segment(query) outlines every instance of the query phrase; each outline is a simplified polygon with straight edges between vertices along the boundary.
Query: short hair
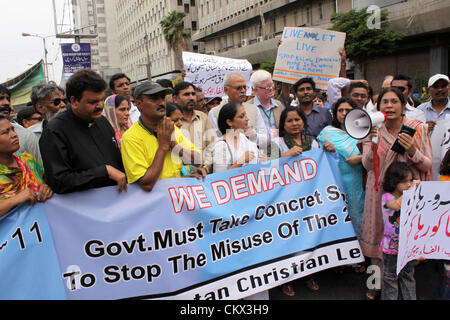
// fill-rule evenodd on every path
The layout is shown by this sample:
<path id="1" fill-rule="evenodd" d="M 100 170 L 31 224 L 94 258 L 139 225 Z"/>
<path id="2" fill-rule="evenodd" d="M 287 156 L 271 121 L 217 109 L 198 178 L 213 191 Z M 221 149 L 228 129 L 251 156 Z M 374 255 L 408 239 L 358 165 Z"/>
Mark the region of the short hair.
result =
<path id="1" fill-rule="evenodd" d="M 63 93 L 62 89 L 55 84 L 45 83 L 41 83 L 32 87 L 32 90 L 30 98 L 31 98 L 31 103 L 34 107 L 37 103 L 44 103 L 48 95 L 55 91 L 59 91 Z"/>
<path id="2" fill-rule="evenodd" d="M 31 106 L 26 106 L 20 110 L 17 114 L 16 120 L 19 125 L 23 126 L 23 120 L 28 120 L 36 113 L 40 114 L 34 107 L 34 106 L 29 105 Z"/>
<path id="3" fill-rule="evenodd" d="M 184 81 L 179 83 L 174 86 L 174 95 L 177 96 L 179 95 L 180 91 L 184 90 L 192 86 L 195 91 L 195 87 L 192 83 Z"/>
<path id="4" fill-rule="evenodd" d="M 448 149 L 440 165 L 439 172 L 440 175 L 442 176 L 446 175 L 450 175 L 450 149 Z"/>
<path id="5" fill-rule="evenodd" d="M 218 126 L 219 130 L 222 134 L 222 135 L 226 133 L 227 130 L 231 128 L 227 123 L 227 120 L 233 120 L 236 115 L 239 108 L 243 104 L 240 102 L 235 101 L 227 103 L 223 106 L 219 112 L 218 119 Z"/>
<path id="6" fill-rule="evenodd" d="M 299 107 L 289 106 L 283 110 L 280 116 L 279 125 L 279 135 L 280 137 L 284 137 L 286 132 L 284 128 L 286 119 L 289 112 L 294 111 L 296 111 L 301 118 L 304 124 L 304 129 L 305 133 L 308 126 L 307 122 L 307 118 L 305 114 Z"/>
<path id="7" fill-rule="evenodd" d="M 0 94 L 6 94 L 10 97 L 11 97 L 11 93 L 7 87 L 3 85 L 0 84 Z"/>
<path id="8" fill-rule="evenodd" d="M 157 82 L 156 83 L 160 84 L 161 86 L 165 88 L 169 88 L 173 89 L 174 87 L 172 81 L 168 79 L 159 79 L 155 81 Z"/>
<path id="9" fill-rule="evenodd" d="M 230 86 L 229 85 L 230 78 L 233 76 L 237 76 L 236 75 L 240 76 L 245 79 L 242 75 L 243 74 L 237 73 L 227 73 L 224 78 L 223 82 L 223 86 L 226 87 Z"/>
<path id="10" fill-rule="evenodd" d="M 410 90 L 413 86 L 412 78 L 408 76 L 401 74 L 397 74 L 399 75 L 395 75 L 392 80 L 393 81 L 396 80 L 400 80 L 407 81 L 407 84 L 408 86 Z M 392 82 L 391 81 L 391 86 L 392 84 Z"/>
<path id="11" fill-rule="evenodd" d="M 391 92 L 395 93 L 401 102 L 403 107 L 404 105 L 405 107 L 406 101 L 402 93 L 398 88 L 394 87 L 388 87 L 390 88 L 386 88 L 381 91 L 378 97 L 377 104 L 377 110 L 379 111 L 382 98 L 386 93 Z"/>
<path id="12" fill-rule="evenodd" d="M 100 75 L 90 69 L 83 69 L 79 70 L 72 75 L 67 82 L 66 87 L 66 92 L 67 98 L 70 102 L 71 97 L 73 97 L 78 101 L 80 100 L 84 91 L 87 90 L 95 92 L 99 92 L 104 91 L 107 87 L 106 83 L 100 76 Z"/>
<path id="13" fill-rule="evenodd" d="M 122 73 L 116 73 L 111 77 L 109 82 L 109 86 L 111 90 L 115 90 L 114 86 L 114 82 L 119 79 L 124 78 L 125 78 L 129 81 L 131 81 L 131 80 L 126 74 Z"/>
<path id="14" fill-rule="evenodd" d="M 180 106 L 178 104 L 171 102 L 166 102 L 166 116 L 170 117 L 170 116 L 174 111 L 179 110 L 180 112 L 182 111 Z"/>
<path id="15" fill-rule="evenodd" d="M 398 184 L 406 178 L 409 172 L 414 178 L 414 174 L 411 168 L 407 164 L 406 162 L 396 161 L 391 164 L 387 170 L 384 177 L 383 184 L 383 190 L 390 193 L 394 192 Z"/>
<path id="16" fill-rule="evenodd" d="M 332 108 L 332 119 L 331 124 L 332 126 L 337 128 L 341 128 L 341 124 L 339 122 L 337 118 L 337 110 L 340 105 L 344 103 L 347 103 L 351 105 L 352 109 L 360 109 L 357 105 L 355 101 L 352 99 L 343 97 L 343 98 L 338 99 Z"/>
<path id="17" fill-rule="evenodd" d="M 370 95 L 370 90 L 368 86 L 363 82 L 361 81 L 357 81 L 359 82 L 354 82 L 350 84 L 348 93 L 351 93 L 353 89 L 358 88 L 362 88 L 366 90 L 367 90 L 368 95 Z"/>
<path id="18" fill-rule="evenodd" d="M 259 83 L 272 79 L 272 75 L 267 71 L 263 69 L 259 69 L 252 74 L 250 78 L 250 82 L 253 88 Z"/>
<path id="19" fill-rule="evenodd" d="M 316 85 L 314 81 L 311 77 L 306 77 L 299 79 L 293 86 L 294 93 L 295 92 L 297 92 L 299 86 L 303 84 L 303 83 L 307 83 L 311 84 L 313 90 L 317 89 L 316 88 Z"/>
<path id="20" fill-rule="evenodd" d="M 127 101 L 130 106 L 130 99 L 127 97 L 119 95 L 116 95 L 115 100 L 115 108 L 118 108 L 123 101 Z"/>

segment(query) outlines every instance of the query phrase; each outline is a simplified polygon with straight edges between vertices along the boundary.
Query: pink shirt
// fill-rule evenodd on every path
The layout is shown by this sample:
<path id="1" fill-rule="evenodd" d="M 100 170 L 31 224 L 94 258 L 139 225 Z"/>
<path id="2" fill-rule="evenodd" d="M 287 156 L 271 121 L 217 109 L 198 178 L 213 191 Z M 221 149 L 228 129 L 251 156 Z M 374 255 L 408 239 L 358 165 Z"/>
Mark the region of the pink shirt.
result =
<path id="1" fill-rule="evenodd" d="M 400 212 L 386 207 L 385 205 L 388 201 L 397 199 L 390 193 L 384 193 L 382 196 L 382 210 L 384 227 L 384 231 L 382 240 L 380 245 L 380 249 L 383 253 L 393 255 L 398 255 L 399 234 Z"/>

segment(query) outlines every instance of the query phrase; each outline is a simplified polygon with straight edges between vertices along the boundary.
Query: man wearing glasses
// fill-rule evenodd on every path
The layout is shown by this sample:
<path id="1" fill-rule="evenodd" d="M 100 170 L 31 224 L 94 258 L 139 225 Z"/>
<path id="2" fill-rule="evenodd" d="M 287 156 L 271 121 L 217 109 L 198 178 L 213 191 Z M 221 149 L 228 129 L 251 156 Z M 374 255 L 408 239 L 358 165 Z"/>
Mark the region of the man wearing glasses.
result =
<path id="1" fill-rule="evenodd" d="M 217 124 L 218 115 L 222 106 L 229 102 L 236 101 L 241 102 L 245 109 L 249 120 L 249 127 L 245 134 L 250 140 L 256 142 L 261 147 L 267 146 L 269 140 L 266 128 L 262 117 L 256 106 L 250 103 L 245 102 L 247 99 L 247 89 L 248 89 L 245 78 L 240 73 L 232 73 L 226 75 L 224 79 L 224 91 L 228 98 L 229 99 L 223 99 L 220 105 L 210 110 L 208 114 L 208 118 L 212 127 L 219 138 L 221 135 Z"/>
<path id="2" fill-rule="evenodd" d="M 280 101 L 273 99 L 275 95 L 275 86 L 272 79 L 272 75 L 268 72 L 264 70 L 257 70 L 251 75 L 250 81 L 255 94 L 254 98 L 248 101 L 256 106 L 257 106 L 264 121 L 268 136 L 273 138 L 278 137 L 279 120 L 283 107 Z"/>
<path id="3" fill-rule="evenodd" d="M 399 74 L 394 77 L 391 83 L 391 87 L 395 87 L 399 89 L 402 93 L 404 97 L 406 102 L 405 111 L 405 115 L 407 118 L 419 120 L 426 123 L 426 117 L 424 112 L 414 107 L 414 103 L 411 98 L 413 92 L 412 83 L 412 79 L 405 75 Z"/>
<path id="4" fill-rule="evenodd" d="M 38 113 L 42 115 L 43 121 L 40 122 L 29 127 L 28 129 L 34 132 L 35 135 L 39 138 L 50 120 L 56 116 L 61 111 L 66 109 L 66 101 L 64 96 L 65 94 L 64 90 L 53 83 L 46 84 L 38 84 L 32 88 L 31 98 L 31 102 L 34 107 Z"/>

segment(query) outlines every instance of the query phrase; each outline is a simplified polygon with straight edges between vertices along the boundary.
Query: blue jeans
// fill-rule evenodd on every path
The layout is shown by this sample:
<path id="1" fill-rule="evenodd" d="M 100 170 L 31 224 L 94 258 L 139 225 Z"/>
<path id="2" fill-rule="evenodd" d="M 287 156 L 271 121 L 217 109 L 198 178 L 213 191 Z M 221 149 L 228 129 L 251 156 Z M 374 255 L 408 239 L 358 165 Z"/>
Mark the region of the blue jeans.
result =
<path id="1" fill-rule="evenodd" d="M 408 262 L 397 276 L 396 270 L 397 262 L 397 255 L 389 255 L 383 253 L 383 272 L 382 281 L 381 300 L 416 300 L 416 284 L 414 276 L 414 265 L 413 261 Z"/>

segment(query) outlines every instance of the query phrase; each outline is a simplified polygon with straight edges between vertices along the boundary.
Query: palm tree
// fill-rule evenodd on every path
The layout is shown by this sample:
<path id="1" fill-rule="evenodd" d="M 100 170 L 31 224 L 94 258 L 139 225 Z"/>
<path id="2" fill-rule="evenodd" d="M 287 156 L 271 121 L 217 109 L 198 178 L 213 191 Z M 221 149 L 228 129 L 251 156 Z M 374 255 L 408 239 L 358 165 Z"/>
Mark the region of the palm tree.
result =
<path id="1" fill-rule="evenodd" d="M 177 68 L 181 70 L 183 67 L 182 52 L 187 50 L 188 40 L 190 37 L 191 30 L 184 28 L 184 20 L 186 13 L 174 10 L 174 11 L 169 12 L 169 14 L 160 21 L 164 37 L 170 49 L 174 51 Z"/>

